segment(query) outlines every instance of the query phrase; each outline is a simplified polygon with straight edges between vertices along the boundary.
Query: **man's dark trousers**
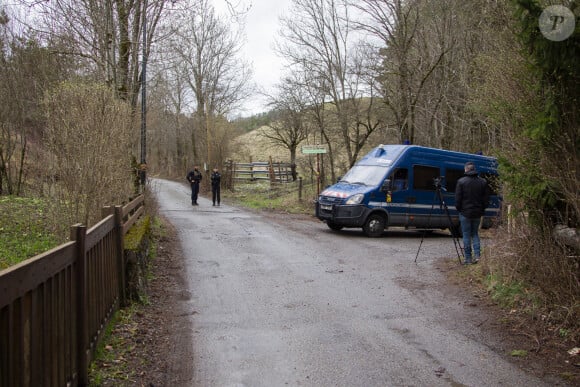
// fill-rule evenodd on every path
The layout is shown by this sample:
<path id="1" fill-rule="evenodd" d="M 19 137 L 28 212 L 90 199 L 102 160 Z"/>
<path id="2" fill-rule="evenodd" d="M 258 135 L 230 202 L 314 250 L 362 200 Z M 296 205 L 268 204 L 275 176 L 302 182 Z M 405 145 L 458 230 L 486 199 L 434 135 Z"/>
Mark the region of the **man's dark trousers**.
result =
<path id="1" fill-rule="evenodd" d="M 220 195 L 220 187 L 219 185 L 217 186 L 213 186 L 212 189 L 212 199 L 214 206 L 216 202 L 216 199 L 219 206 L 221 200 Z"/>
<path id="2" fill-rule="evenodd" d="M 199 182 L 193 182 L 194 183 L 191 183 L 192 194 L 191 192 L 192 205 L 197 203 L 199 191 Z"/>

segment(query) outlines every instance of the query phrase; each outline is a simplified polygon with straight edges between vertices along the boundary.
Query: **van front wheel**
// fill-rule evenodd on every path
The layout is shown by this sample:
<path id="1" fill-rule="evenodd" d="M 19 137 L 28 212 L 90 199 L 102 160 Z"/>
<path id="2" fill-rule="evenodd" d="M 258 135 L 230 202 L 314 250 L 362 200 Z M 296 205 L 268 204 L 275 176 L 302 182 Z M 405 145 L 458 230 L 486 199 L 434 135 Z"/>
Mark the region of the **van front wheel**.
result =
<path id="1" fill-rule="evenodd" d="M 328 227 L 333 230 L 335 231 L 339 231 L 343 229 L 343 226 L 335 223 L 331 221 L 327 220 L 326 222 Z"/>
<path id="2" fill-rule="evenodd" d="M 383 215 L 377 214 L 371 214 L 367 219 L 363 227 L 363 231 L 367 237 L 380 237 L 384 231 L 385 225 L 385 219 Z"/>

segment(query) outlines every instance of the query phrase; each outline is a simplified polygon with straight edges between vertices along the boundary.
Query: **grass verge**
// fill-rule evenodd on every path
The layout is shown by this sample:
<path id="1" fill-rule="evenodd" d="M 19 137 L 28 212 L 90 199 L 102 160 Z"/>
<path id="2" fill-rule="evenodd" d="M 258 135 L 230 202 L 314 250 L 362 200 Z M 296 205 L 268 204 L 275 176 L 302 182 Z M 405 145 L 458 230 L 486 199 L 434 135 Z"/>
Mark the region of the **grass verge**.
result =
<path id="1" fill-rule="evenodd" d="M 307 214 L 311 215 L 314 211 L 313 202 L 316 195 L 316 187 L 304 184 L 300 193 L 300 187 L 298 182 L 280 183 L 271 184 L 269 181 L 259 182 L 238 183 L 235 187 L 235 191 L 226 191 L 223 196 L 227 199 L 230 199 L 235 204 L 248 208 L 262 210 L 281 211 L 294 214 Z"/>
<path id="2" fill-rule="evenodd" d="M 47 214 L 47 204 L 44 200 L 36 198 L 29 198 L 10 196 L 0 196 L 0 270 L 9 267 L 27 259 L 56 247 L 59 243 L 57 237 L 50 231 L 49 220 Z"/>
<path id="3" fill-rule="evenodd" d="M 126 360 L 134 355 L 136 343 L 144 340 L 138 338 L 142 329 L 137 321 L 136 316 L 144 314 L 143 309 L 150 303 L 149 294 L 138 294 L 138 301 L 134 301 L 128 306 L 117 311 L 107 326 L 102 339 L 96 350 L 94 359 L 89 368 L 89 385 L 93 387 L 100 386 L 129 386 L 134 385 L 134 379 L 139 377 L 136 370 L 129 367 Z M 158 241 L 167 234 L 159 217 L 147 216 L 132 229 L 132 233 L 139 234 L 143 232 L 142 227 L 150 228 L 151 238 L 148 259 L 148 266 L 144 282 L 149 283 L 153 278 L 153 273 L 151 269 L 153 260 L 157 257 Z M 135 238 L 128 233 L 126 243 L 131 244 Z M 146 363 L 148 359 L 142 359 L 142 363 Z"/>
<path id="4" fill-rule="evenodd" d="M 139 308 L 135 304 L 116 312 L 113 318 L 106 327 L 105 333 L 95 353 L 95 358 L 89 369 L 89 386 L 94 387 L 108 385 L 129 385 L 133 372 L 126 366 L 125 359 L 132 355 L 133 346 L 128 344 L 128 338 L 135 334 L 139 327 L 134 321 L 133 317 Z"/>

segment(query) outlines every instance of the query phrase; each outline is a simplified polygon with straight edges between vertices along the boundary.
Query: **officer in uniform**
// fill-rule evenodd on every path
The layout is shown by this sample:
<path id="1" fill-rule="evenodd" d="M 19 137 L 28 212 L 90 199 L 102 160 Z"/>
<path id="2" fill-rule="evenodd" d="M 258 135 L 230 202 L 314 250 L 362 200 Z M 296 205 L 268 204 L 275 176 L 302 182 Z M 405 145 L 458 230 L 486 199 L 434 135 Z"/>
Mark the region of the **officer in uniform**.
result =
<path id="1" fill-rule="evenodd" d="M 221 175 L 218 170 L 217 168 L 214 168 L 210 178 L 211 178 L 211 182 L 212 196 L 213 206 L 217 205 L 216 204 L 216 199 L 218 207 L 220 204 L 220 191 Z"/>
<path id="2" fill-rule="evenodd" d="M 197 201 L 198 199 L 199 189 L 200 183 L 202 179 L 202 175 L 200 171 L 199 170 L 198 166 L 194 166 L 194 169 L 187 174 L 186 178 L 190 183 L 192 192 L 191 195 L 192 205 L 198 205 Z"/>

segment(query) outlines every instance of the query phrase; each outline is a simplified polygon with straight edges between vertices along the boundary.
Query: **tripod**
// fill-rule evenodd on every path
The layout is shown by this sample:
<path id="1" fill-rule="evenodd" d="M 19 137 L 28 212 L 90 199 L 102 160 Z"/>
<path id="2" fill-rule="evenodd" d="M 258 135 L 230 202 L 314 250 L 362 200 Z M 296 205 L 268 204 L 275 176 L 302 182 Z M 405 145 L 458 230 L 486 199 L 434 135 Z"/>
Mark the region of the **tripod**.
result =
<path id="1" fill-rule="evenodd" d="M 436 199 L 437 201 L 438 199 L 440 208 L 444 210 L 448 221 L 449 227 L 453 240 L 458 259 L 460 264 L 462 263 L 463 251 L 459 237 L 455 227 L 453 224 L 451 216 L 449 210 L 442 194 L 443 189 L 441 182 L 442 177 L 434 179 L 434 184 L 436 188 L 435 196 L 432 202 L 432 206 L 429 214 L 428 221 L 428 229 L 431 222 L 431 218 L 434 208 Z M 414 262 L 416 263 L 422 245 L 425 237 L 426 229 L 423 232 L 421 241 Z"/>

